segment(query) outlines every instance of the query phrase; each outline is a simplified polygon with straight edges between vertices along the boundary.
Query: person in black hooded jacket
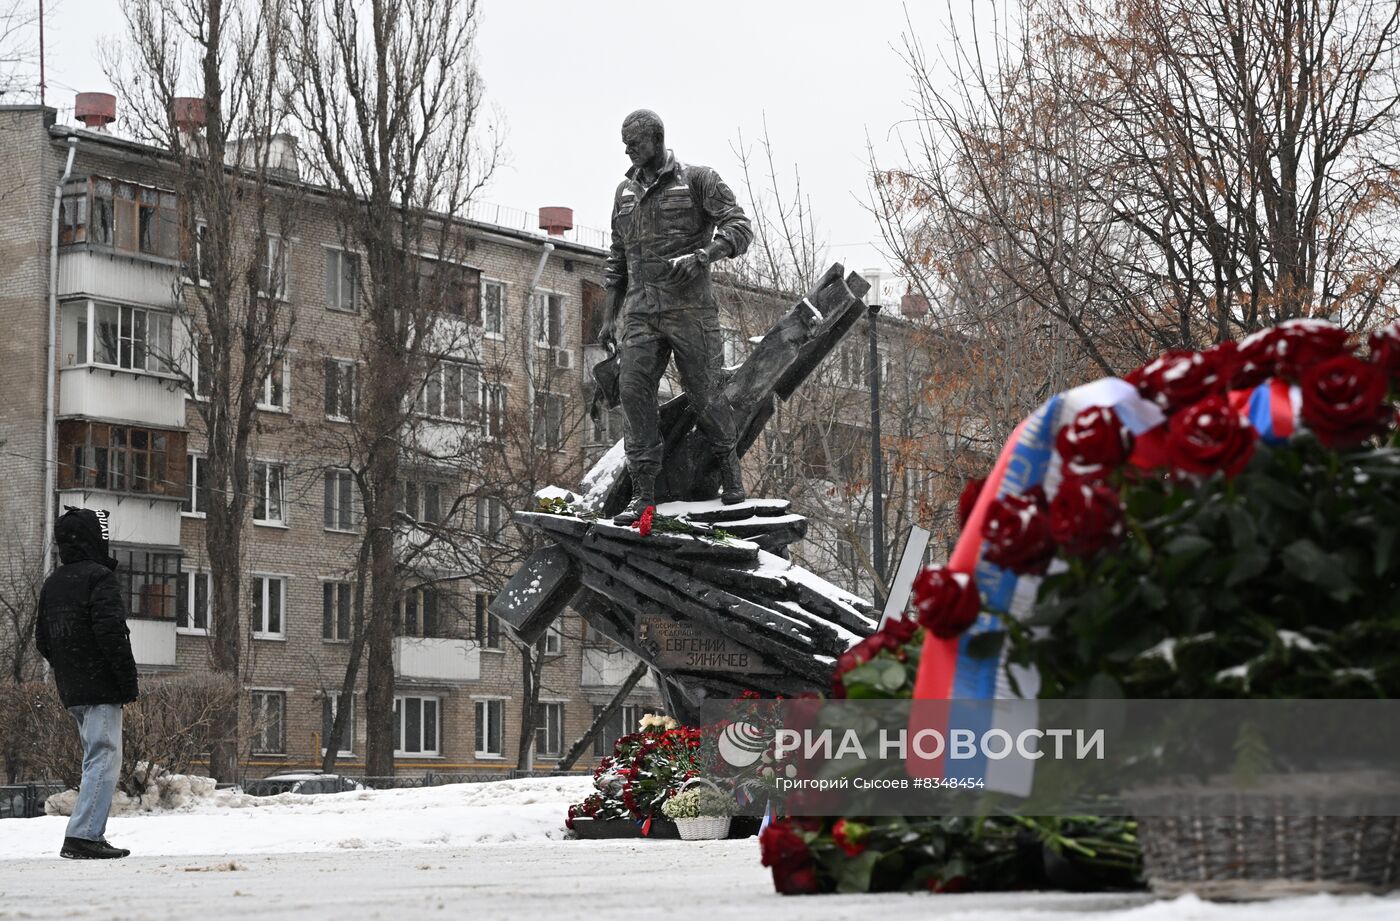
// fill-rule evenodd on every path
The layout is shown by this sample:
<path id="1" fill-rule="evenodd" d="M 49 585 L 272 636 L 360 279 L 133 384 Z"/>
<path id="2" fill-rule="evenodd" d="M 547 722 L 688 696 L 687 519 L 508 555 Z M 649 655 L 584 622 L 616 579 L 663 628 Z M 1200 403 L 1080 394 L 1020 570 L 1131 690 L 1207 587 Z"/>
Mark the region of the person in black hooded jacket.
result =
<path id="1" fill-rule="evenodd" d="M 138 699 L 139 687 L 120 586 L 115 573 L 117 562 L 109 556 L 107 513 L 69 507 L 54 526 L 61 564 L 45 582 L 40 595 L 36 637 L 37 648 L 52 667 L 60 698 L 77 723 L 84 750 L 82 782 L 60 855 L 69 859 L 98 859 L 125 857 L 130 851 L 113 847 L 104 840 L 105 828 L 122 762 L 122 706 Z"/>

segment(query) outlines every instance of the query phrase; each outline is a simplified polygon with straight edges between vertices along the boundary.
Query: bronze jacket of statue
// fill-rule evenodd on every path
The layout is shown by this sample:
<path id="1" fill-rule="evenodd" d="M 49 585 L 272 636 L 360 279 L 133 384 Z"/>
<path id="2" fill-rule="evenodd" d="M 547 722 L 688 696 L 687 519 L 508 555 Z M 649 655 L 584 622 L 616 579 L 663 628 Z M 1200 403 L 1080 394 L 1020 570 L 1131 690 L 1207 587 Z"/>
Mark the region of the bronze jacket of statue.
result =
<path id="1" fill-rule="evenodd" d="M 752 227 L 729 186 L 709 167 L 683 164 L 668 149 L 665 165 L 649 188 L 638 181 L 636 168 L 631 169 L 616 191 L 611 223 L 612 241 L 604 283 L 621 306 L 619 314 L 661 312 L 692 307 L 716 309 L 708 267 L 704 267 L 688 281 L 676 280 L 668 260 L 694 252 L 716 239 L 728 242 L 731 257 L 745 253 L 753 237 Z"/>

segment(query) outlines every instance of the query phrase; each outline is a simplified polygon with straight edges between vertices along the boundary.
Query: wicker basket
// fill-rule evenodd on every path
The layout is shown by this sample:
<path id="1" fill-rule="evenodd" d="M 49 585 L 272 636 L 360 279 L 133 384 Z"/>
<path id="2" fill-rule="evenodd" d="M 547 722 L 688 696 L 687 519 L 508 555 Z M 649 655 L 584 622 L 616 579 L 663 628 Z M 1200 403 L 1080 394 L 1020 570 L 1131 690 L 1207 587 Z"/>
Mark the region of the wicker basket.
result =
<path id="1" fill-rule="evenodd" d="M 1266 789 L 1255 793 L 1224 793 L 1206 788 L 1189 793 L 1178 791 L 1167 799 L 1134 797 L 1136 806 L 1153 805 L 1136 810 L 1146 878 L 1154 891 L 1168 897 L 1191 892 L 1202 898 L 1228 901 L 1264 899 L 1314 893 L 1380 893 L 1400 889 L 1400 815 L 1347 815 L 1346 796 L 1282 797 Z"/>
<path id="2" fill-rule="evenodd" d="M 731 822 L 730 816 L 702 816 L 698 817 L 671 819 L 676 825 L 682 840 L 710 840 L 727 838 Z M 694 777 L 684 782 L 680 788 L 681 792 L 693 784 L 699 783 L 707 785 L 717 793 L 721 792 L 716 784 L 706 778 Z"/>
<path id="3" fill-rule="evenodd" d="M 683 840 L 704 840 L 723 839 L 727 837 L 731 822 L 731 817 L 716 817 L 678 818 L 673 820 L 678 828 L 680 836 Z"/>

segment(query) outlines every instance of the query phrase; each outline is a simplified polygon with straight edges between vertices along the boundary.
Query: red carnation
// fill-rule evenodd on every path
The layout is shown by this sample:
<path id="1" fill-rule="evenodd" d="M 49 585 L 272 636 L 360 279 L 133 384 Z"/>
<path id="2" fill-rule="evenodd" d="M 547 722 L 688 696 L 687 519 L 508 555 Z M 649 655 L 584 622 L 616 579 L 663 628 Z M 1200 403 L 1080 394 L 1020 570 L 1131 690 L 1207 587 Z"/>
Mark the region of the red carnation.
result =
<path id="1" fill-rule="evenodd" d="M 980 611 L 981 601 L 975 582 L 968 574 L 951 572 L 944 567 L 926 567 L 918 576 L 913 585 L 914 606 L 918 614 L 918 622 L 939 638 L 947 639 L 958 636 L 975 622 Z"/>
<path id="2" fill-rule="evenodd" d="M 1020 495 L 1009 494 L 999 498 L 991 505 L 983 525 L 983 536 L 987 542 L 985 557 L 988 562 L 1018 573 L 1041 573 L 1053 556 L 1055 547 L 1049 533 L 1045 510 L 1046 502 L 1043 488 L 1036 486 Z"/>
<path id="3" fill-rule="evenodd" d="M 848 857 L 857 857 L 868 848 L 866 840 L 869 832 L 868 826 L 842 818 L 837 820 L 833 827 L 832 832 L 833 841 L 841 848 Z"/>
<path id="4" fill-rule="evenodd" d="M 1372 332 L 1369 337 L 1370 362 L 1383 369 L 1392 380 L 1400 379 L 1400 321 L 1377 331 Z"/>
<path id="5" fill-rule="evenodd" d="M 986 482 L 986 478 L 970 478 L 965 485 L 958 500 L 958 518 L 960 528 L 965 527 L 983 487 Z"/>
<path id="6" fill-rule="evenodd" d="M 637 530 L 642 537 L 649 536 L 652 530 L 653 520 L 655 510 L 655 506 L 647 506 L 637 521 L 630 526 Z"/>
<path id="7" fill-rule="evenodd" d="M 1252 457 L 1255 449 L 1256 431 L 1244 424 L 1225 398 L 1217 395 L 1209 397 L 1178 413 L 1170 419 L 1167 441 L 1167 454 L 1172 467 L 1181 472 L 1205 476 L 1221 470 L 1230 478 L 1239 473 Z"/>
<path id="8" fill-rule="evenodd" d="M 1392 418 L 1392 409 L 1386 401 L 1388 383 L 1386 371 L 1377 365 L 1364 362 L 1351 355 L 1339 355 L 1308 369 L 1301 378 L 1302 416 L 1308 427 L 1324 445 L 1334 448 L 1351 447 L 1384 430 Z"/>
<path id="9" fill-rule="evenodd" d="M 1056 439 L 1056 447 L 1067 472 L 1074 476 L 1100 477 L 1119 467 L 1131 453 L 1132 436 L 1122 424 L 1116 412 L 1110 407 L 1092 407 L 1077 414 L 1072 421 L 1061 429 Z"/>
<path id="10" fill-rule="evenodd" d="M 1107 485 L 1081 480 L 1071 480 L 1063 483 L 1050 505 L 1048 518 L 1051 536 L 1060 544 L 1068 555 L 1078 557 L 1089 557 L 1118 542 L 1125 532 L 1124 511 L 1118 494 Z"/>
<path id="11" fill-rule="evenodd" d="M 1196 402 L 1211 394 L 1225 391 L 1232 368 L 1226 357 L 1232 357 L 1230 350 L 1212 350 L 1205 352 L 1182 350 L 1169 350 L 1134 374 L 1134 382 L 1142 396 L 1154 402 L 1168 413 Z"/>

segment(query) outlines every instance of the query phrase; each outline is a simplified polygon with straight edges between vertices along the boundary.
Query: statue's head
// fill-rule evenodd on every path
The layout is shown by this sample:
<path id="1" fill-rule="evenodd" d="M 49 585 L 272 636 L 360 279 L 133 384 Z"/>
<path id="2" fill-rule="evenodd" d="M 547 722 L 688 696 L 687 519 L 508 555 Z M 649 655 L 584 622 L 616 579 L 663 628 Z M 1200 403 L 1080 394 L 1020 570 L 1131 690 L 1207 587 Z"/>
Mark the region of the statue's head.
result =
<path id="1" fill-rule="evenodd" d="M 631 113 L 624 119 L 622 127 L 622 139 L 627 154 L 634 166 L 639 166 L 651 160 L 665 148 L 664 137 L 664 126 L 659 116 L 651 110 L 640 109 Z"/>

